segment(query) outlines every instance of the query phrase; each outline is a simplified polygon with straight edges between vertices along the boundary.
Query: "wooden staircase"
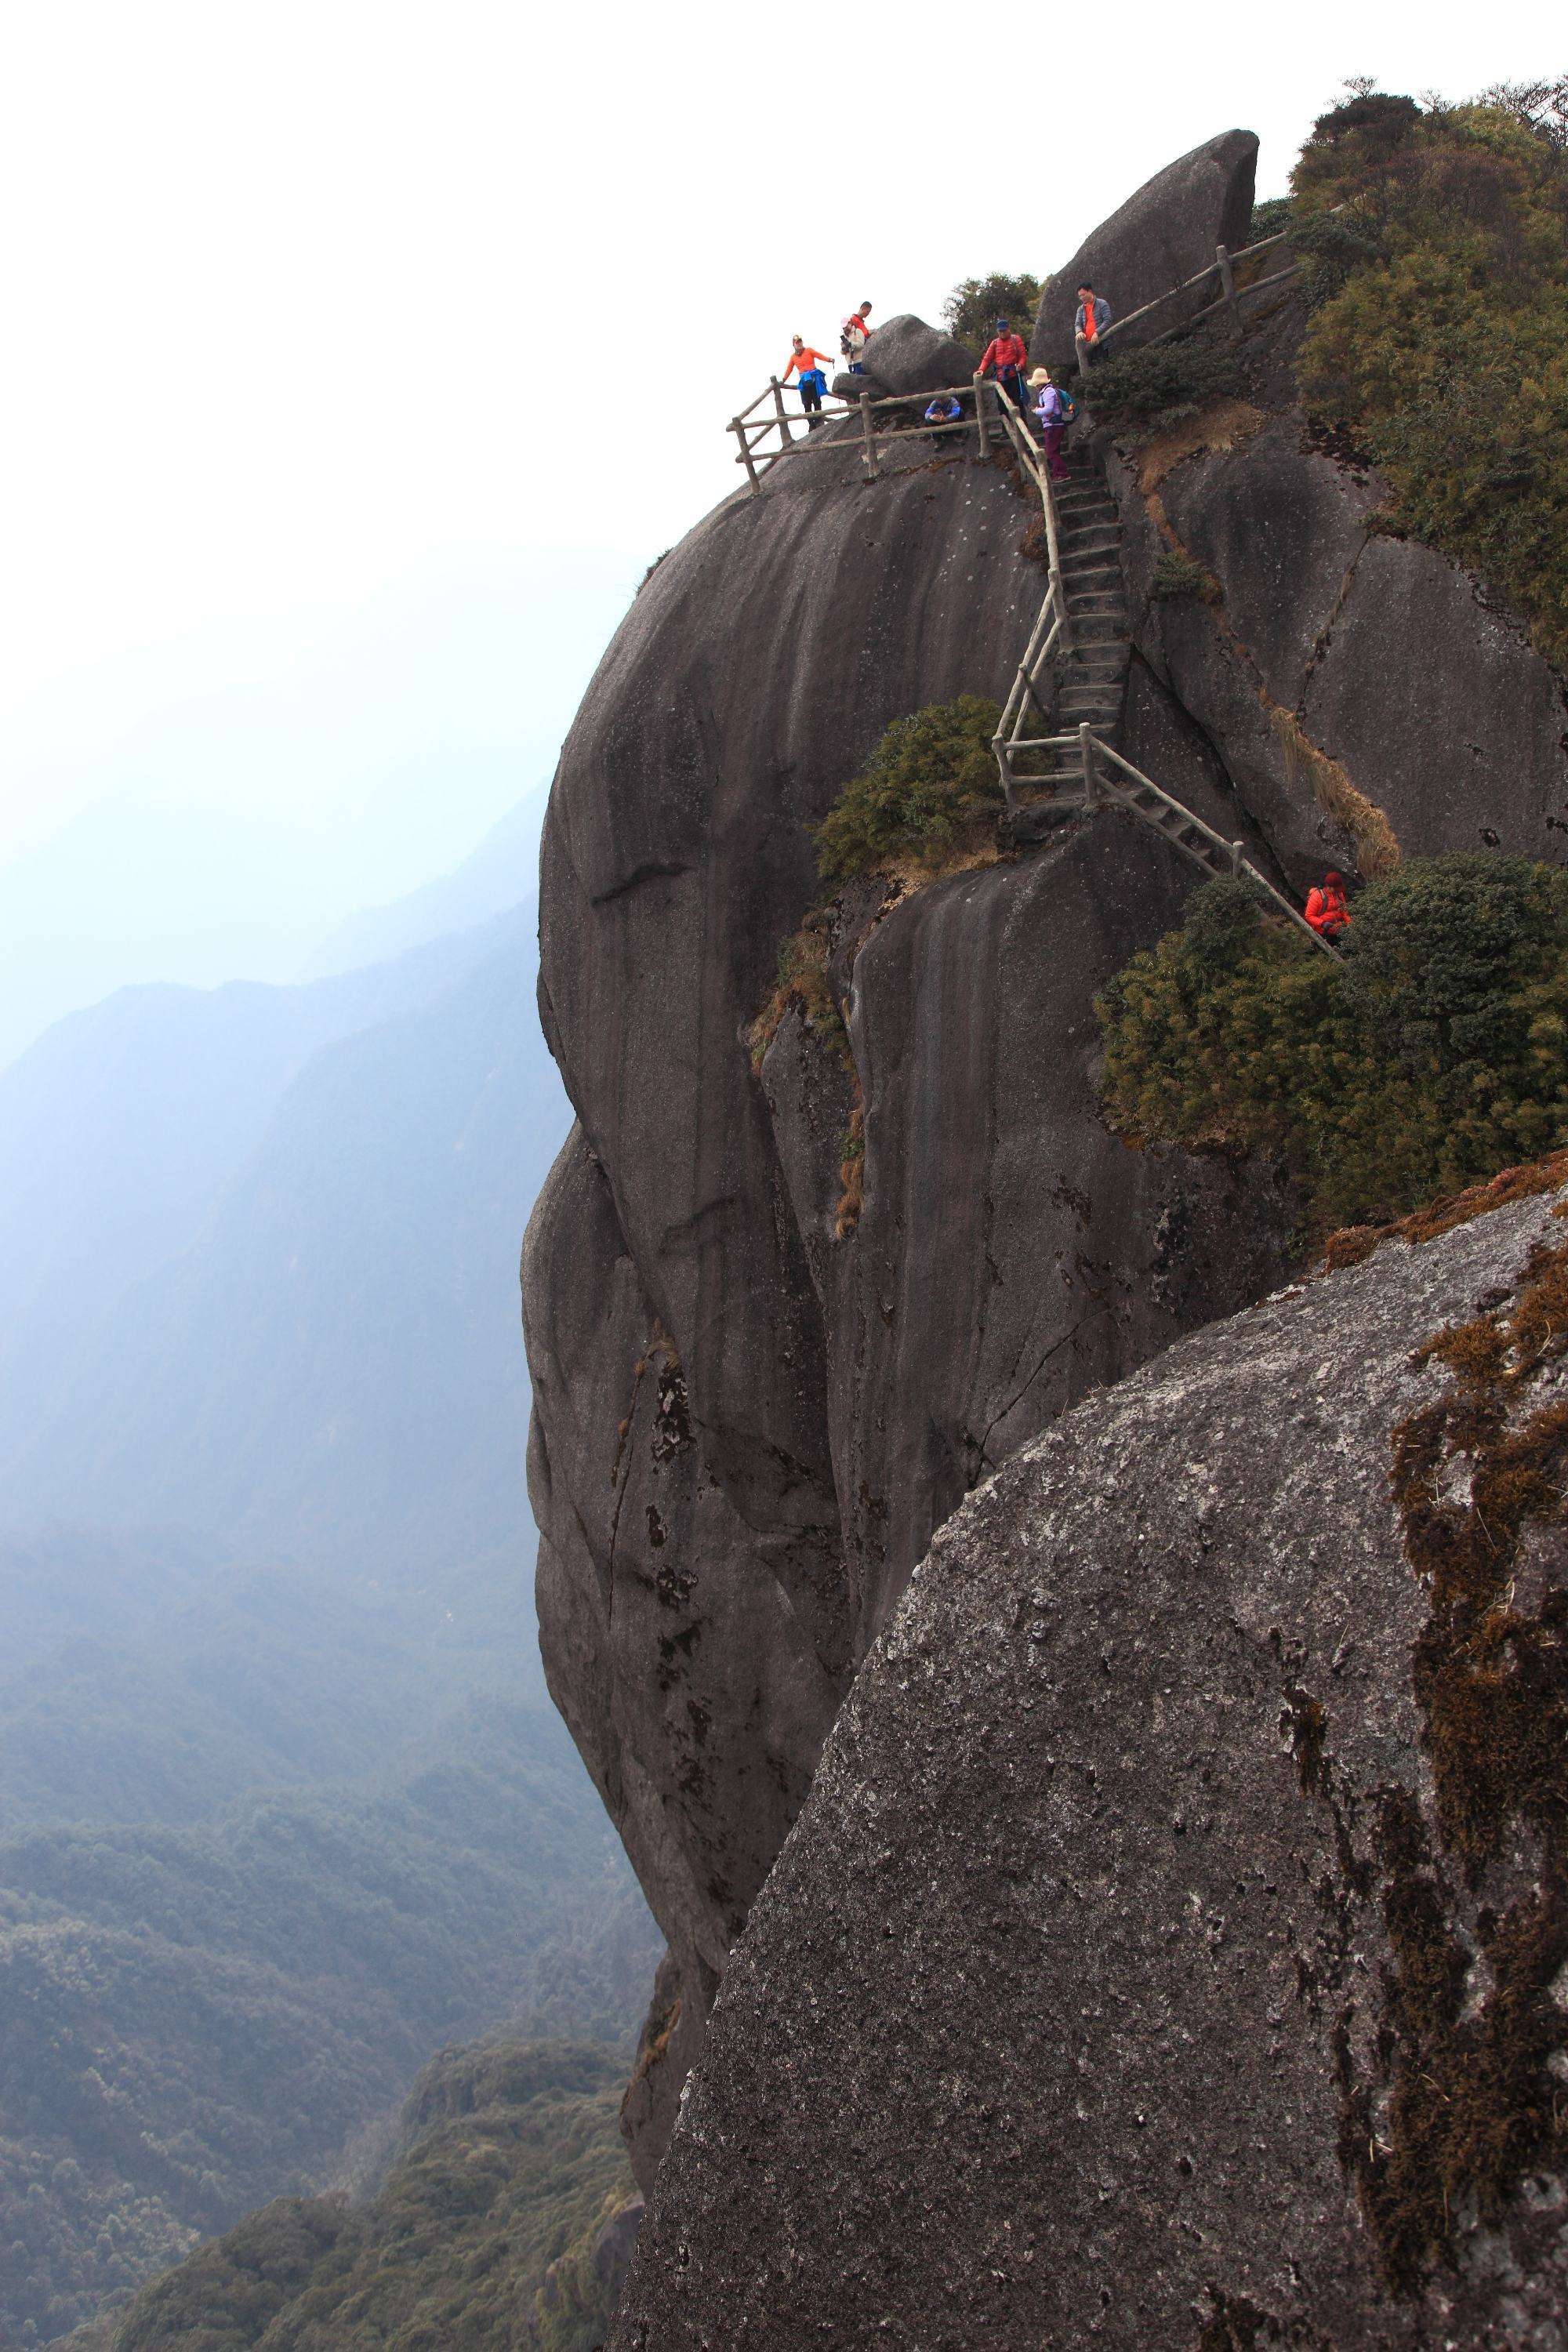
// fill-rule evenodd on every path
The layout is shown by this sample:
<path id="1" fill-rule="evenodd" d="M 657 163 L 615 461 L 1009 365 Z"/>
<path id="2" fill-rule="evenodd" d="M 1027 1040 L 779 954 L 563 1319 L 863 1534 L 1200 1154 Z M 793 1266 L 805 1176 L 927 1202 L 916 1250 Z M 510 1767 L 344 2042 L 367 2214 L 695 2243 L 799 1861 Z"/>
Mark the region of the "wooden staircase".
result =
<path id="1" fill-rule="evenodd" d="M 1006 803 L 1003 834 L 1013 846 L 1028 847 L 1099 806 L 1116 806 L 1137 817 L 1205 873 L 1242 877 L 1327 955 L 1340 955 L 1247 856 L 1244 841 L 1227 840 L 1124 758 L 1117 745 L 1131 656 L 1130 630 L 1121 558 L 1121 532 L 1116 504 L 1085 453 L 1074 452 L 1067 483 L 1053 482 L 1028 426 L 1009 401 L 998 402 L 1001 426 L 1042 499 L 1048 558 L 1047 591 L 994 740 Z"/>
<path id="2" fill-rule="evenodd" d="M 1054 726 L 1066 735 L 1087 722 L 1098 736 L 1113 741 L 1119 734 L 1131 646 L 1121 559 L 1121 530 L 1118 510 L 1107 487 L 1084 453 L 1068 457 L 1069 480 L 1054 488 L 1060 572 L 1071 649 L 1062 654 L 1049 701 Z M 1043 752 L 1030 781 L 1041 786 L 1076 783 L 1080 772 L 1075 747 Z"/>

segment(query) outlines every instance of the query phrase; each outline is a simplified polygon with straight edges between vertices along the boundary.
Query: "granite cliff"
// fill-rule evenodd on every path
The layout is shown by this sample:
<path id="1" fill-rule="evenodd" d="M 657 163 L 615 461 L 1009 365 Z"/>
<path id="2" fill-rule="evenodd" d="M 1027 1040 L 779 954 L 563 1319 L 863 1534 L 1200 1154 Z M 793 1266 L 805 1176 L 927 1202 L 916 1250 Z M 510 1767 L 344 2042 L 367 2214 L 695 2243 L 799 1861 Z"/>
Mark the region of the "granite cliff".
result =
<path id="1" fill-rule="evenodd" d="M 650 2183 L 731 1953 L 803 1803 L 844 1697 L 941 1528 L 980 1524 L 1036 1472 L 1029 1448 L 1081 1399 L 1278 1287 L 1290 1265 L 1295 1216 L 1266 1170 L 1117 1144 L 1097 1114 L 1094 996 L 1110 974 L 1179 918 L 1192 875 L 1153 835 L 1107 812 L 921 888 L 901 877 L 846 891 L 826 918 L 826 975 L 844 1034 L 836 1042 L 795 1003 L 758 1040 L 779 949 L 819 896 L 810 832 L 894 718 L 964 693 L 1004 697 L 1043 592 L 1025 502 L 1007 464 L 900 442 L 868 483 L 852 446 L 822 448 L 719 506 L 652 573 L 595 677 L 562 755 L 542 848 L 541 1013 L 578 1119 L 540 1200 L 524 1252 L 524 1307 L 535 1400 L 530 1478 L 542 1537 L 538 1598 L 548 1677 L 669 1940 L 626 2114 L 637 2172 Z M 1101 430 L 1092 446 L 1121 509 L 1133 650 L 1121 739 L 1130 756 L 1297 887 L 1329 861 L 1370 875 L 1399 853 L 1493 843 L 1550 856 L 1568 795 L 1563 686 L 1488 590 L 1431 551 L 1377 530 L 1378 484 L 1354 451 L 1321 446 L 1296 402 L 1291 362 L 1304 311 L 1289 287 L 1250 316 L 1241 345 L 1250 387 L 1136 449 Z M 1251 202 L 1256 141 L 1231 131 L 1159 175 L 1074 257 L 1127 309 L 1237 239 Z M 646 2262 L 626 2343 L 741 2342 L 752 2308 L 721 2224 L 708 2232 L 704 2157 L 688 2131 L 653 2243 L 710 2250 L 678 2326 Z M 895 320 L 871 339 L 867 364 L 893 393 L 963 379 L 973 360 L 915 319 Z M 731 2005 L 723 2060 L 694 2112 L 726 2117 L 704 2146 L 733 2150 L 753 1989 L 781 1985 L 772 1958 Z M 769 1952 L 798 1951 L 800 2017 L 818 2020 L 814 1929 L 783 1922 L 794 1860 L 768 1893 Z M 848 1729 L 790 1856 L 832 1843 L 828 1805 L 847 1806 Z M 1203 564 L 1212 597 L 1155 594 L 1162 553 Z M 782 2093 L 755 2116 L 756 2163 L 791 2105 Z M 1055 357 L 1062 322 L 1047 289 L 1035 345 Z M 987 2030 L 962 1986 L 942 2003 Z"/>

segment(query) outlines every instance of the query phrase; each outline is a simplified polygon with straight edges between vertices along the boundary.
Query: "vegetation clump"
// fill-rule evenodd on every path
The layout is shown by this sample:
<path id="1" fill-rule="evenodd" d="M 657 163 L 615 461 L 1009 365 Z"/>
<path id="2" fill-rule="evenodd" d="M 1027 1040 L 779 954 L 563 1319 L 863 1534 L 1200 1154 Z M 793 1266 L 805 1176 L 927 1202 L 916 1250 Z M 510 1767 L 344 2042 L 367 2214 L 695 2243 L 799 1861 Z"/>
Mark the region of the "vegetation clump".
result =
<path id="1" fill-rule="evenodd" d="M 1194 415 L 1214 401 L 1239 396 L 1247 389 L 1242 364 L 1233 348 L 1194 341 L 1179 341 L 1129 351 L 1105 360 L 1094 369 L 1088 389 L 1095 422 L 1125 435 L 1135 436 L 1168 428 Z"/>
<path id="2" fill-rule="evenodd" d="M 1221 594 L 1218 583 L 1207 568 L 1180 551 L 1167 549 L 1158 559 L 1151 580 L 1151 593 L 1158 600 L 1194 599 L 1210 603 L 1219 603 Z"/>
<path id="3" fill-rule="evenodd" d="M 1250 217 L 1246 241 L 1249 247 L 1289 229 L 1291 224 L 1292 205 L 1289 195 L 1255 201 Z"/>
<path id="4" fill-rule="evenodd" d="M 1300 1185 L 1314 1231 L 1388 1221 L 1568 1141 L 1568 873 L 1522 858 L 1463 854 L 1405 865 L 1358 897 L 1343 961 L 1330 961 L 1299 931 L 1261 919 L 1258 898 L 1243 880 L 1216 880 L 1195 895 L 1184 927 L 1133 960 L 1107 989 L 1099 1005 L 1107 1046 L 1101 1092 L 1109 1123 L 1131 1140 L 1260 1150 L 1275 1154 Z"/>
<path id="5" fill-rule="evenodd" d="M 861 772 L 846 786 L 836 804 L 815 832 L 822 881 L 836 887 L 862 874 L 906 864 L 931 872 L 952 856 L 980 820 L 991 822 L 1004 803 L 993 744 L 1002 716 L 996 702 L 976 696 L 962 696 L 951 703 L 929 706 L 889 725 Z"/>
<path id="6" fill-rule="evenodd" d="M 1300 358 L 1300 386 L 1314 416 L 1354 436 L 1384 472 L 1399 524 L 1492 582 L 1515 602 L 1539 649 L 1560 666 L 1568 663 L 1568 155 L 1563 142 L 1563 86 L 1497 89 L 1479 101 L 1455 107 L 1366 91 L 1320 118 L 1295 169 L 1292 232 L 1314 310 Z"/>
<path id="7" fill-rule="evenodd" d="M 808 1033 L 852 1068 L 847 1034 L 827 972 L 828 937 L 826 910 L 818 908 L 809 915 L 801 928 L 784 941 L 779 950 L 774 989 L 751 1026 L 747 1040 L 752 1069 L 757 1071 L 792 1003 L 799 1004 Z"/>
<path id="8" fill-rule="evenodd" d="M 942 311 L 951 335 L 980 355 L 994 335 L 996 319 L 1004 317 L 1028 340 L 1045 283 L 1027 273 L 993 272 L 982 278 L 972 278 L 960 282 L 946 298 Z"/>
<path id="9" fill-rule="evenodd" d="M 1537 1244 L 1512 1297 L 1434 1335 L 1414 1361 L 1445 1367 L 1452 1383 L 1394 1432 L 1393 1483 L 1407 1558 L 1429 1600 L 1429 1615 L 1414 1648 L 1414 1673 L 1442 1844 L 1472 1895 L 1523 1821 L 1539 1844 L 1537 1883 L 1502 1907 L 1489 1900 L 1467 1921 L 1455 1886 L 1433 1853 L 1414 1796 L 1389 1793 L 1383 1820 L 1384 1912 L 1395 1967 L 1384 1976 L 1384 2018 L 1373 2049 L 1373 2079 L 1347 2082 L 1341 2147 L 1394 2289 L 1411 2293 L 1433 2261 L 1453 2259 L 1457 2232 L 1468 2218 L 1496 2227 L 1527 2176 L 1561 2171 L 1568 2147 L 1553 2069 L 1564 2035 L 1555 1989 L 1568 1952 L 1568 1591 L 1531 1571 L 1540 1529 L 1562 1526 L 1568 1461 L 1568 1408 L 1552 1386 L 1568 1344 L 1568 1246 Z"/>

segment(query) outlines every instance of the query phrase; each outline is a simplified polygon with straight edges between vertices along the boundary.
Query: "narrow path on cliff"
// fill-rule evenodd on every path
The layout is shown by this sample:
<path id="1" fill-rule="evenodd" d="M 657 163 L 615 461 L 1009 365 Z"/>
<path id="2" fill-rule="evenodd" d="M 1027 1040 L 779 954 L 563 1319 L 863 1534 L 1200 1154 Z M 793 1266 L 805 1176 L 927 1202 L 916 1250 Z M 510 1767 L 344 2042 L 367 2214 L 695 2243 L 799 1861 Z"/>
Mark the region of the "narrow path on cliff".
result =
<path id="1" fill-rule="evenodd" d="M 1007 804 L 1006 832 L 1015 845 L 1038 844 L 1065 824 L 1105 805 L 1126 809 L 1209 876 L 1243 877 L 1322 951 L 1338 961 L 1339 952 L 1247 856 L 1242 840 L 1228 840 L 1124 757 L 1116 744 L 1131 650 L 1121 557 L 1121 530 L 1115 502 L 1088 452 L 1074 452 L 1066 488 L 1058 488 L 1023 416 L 1006 399 L 998 400 L 999 422 L 1023 472 L 1041 498 L 1048 563 L 1047 592 L 994 742 Z"/>
<path id="2" fill-rule="evenodd" d="M 794 435 L 778 379 L 731 424 L 753 494 L 762 492 L 764 476 L 784 459 L 854 446 L 857 425 L 867 481 L 881 478 L 883 445 L 917 436 L 942 448 L 950 437 L 961 447 L 972 435 L 983 460 L 999 440 L 1040 499 L 1047 559 L 1047 593 L 1017 669 L 994 743 L 1005 801 L 1003 836 L 1015 849 L 1039 845 L 1061 827 L 1101 807 L 1122 808 L 1209 876 L 1242 878 L 1331 959 L 1340 955 L 1247 855 L 1244 841 L 1227 839 L 1123 756 L 1117 743 L 1132 646 L 1121 564 L 1121 528 L 1117 504 L 1088 450 L 1073 452 L 1065 482 L 1058 485 L 1026 416 L 998 387 L 976 374 L 971 383 L 931 392 L 927 385 L 878 398 L 868 386 L 853 404 L 812 416 L 804 436 Z M 1231 264 L 1279 244 L 1277 236 L 1232 257 L 1221 247 L 1216 263 L 1121 323 L 1124 326 L 1217 277 L 1222 291 L 1211 303 L 1152 340 L 1184 331 L 1213 308 L 1236 309 L 1242 296 L 1295 274 L 1297 264 L 1238 288 Z M 756 416 L 772 394 L 773 414 Z"/>

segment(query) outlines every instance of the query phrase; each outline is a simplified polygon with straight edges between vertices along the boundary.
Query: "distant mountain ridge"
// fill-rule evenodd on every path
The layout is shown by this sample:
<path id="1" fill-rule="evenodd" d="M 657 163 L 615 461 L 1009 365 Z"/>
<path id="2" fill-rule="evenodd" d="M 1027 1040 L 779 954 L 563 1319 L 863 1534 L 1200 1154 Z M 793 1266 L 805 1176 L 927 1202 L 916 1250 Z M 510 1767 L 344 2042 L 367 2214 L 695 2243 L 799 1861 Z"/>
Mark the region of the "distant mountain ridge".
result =
<path id="1" fill-rule="evenodd" d="M 431 940 L 465 932 L 535 898 L 537 881 L 539 834 L 543 804 L 542 794 L 525 799 L 499 821 L 458 868 L 385 906 L 365 909 L 340 927 L 310 958 L 301 977 L 310 980 L 403 954 Z"/>
<path id="2" fill-rule="evenodd" d="M 60 1024 L 0 1078 L 0 1529 L 25 1531 L 58 1517 L 117 1531 L 184 1528 L 251 1557 L 309 1555 L 351 1571 L 415 1573 L 522 1547 L 528 1524 L 522 1480 L 527 1387 L 510 1300 L 520 1226 L 567 1125 L 563 1097 L 536 1022 L 534 913 L 529 906 L 380 965 L 290 988 L 130 991 Z"/>

